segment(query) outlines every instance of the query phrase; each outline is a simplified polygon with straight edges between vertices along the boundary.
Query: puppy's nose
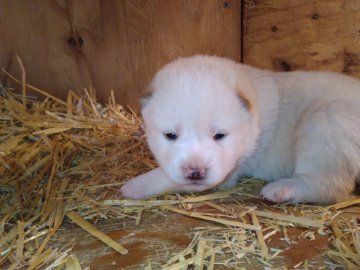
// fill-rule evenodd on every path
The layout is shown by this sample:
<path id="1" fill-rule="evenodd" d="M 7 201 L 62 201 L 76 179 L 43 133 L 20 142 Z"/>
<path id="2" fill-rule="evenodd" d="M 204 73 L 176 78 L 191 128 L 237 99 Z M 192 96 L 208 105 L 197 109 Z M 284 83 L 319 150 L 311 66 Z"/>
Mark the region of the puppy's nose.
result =
<path id="1" fill-rule="evenodd" d="M 194 181 L 199 181 L 203 180 L 206 176 L 206 169 L 204 168 L 193 168 L 189 167 L 191 168 L 185 168 L 185 174 L 187 178 L 188 179 Z"/>

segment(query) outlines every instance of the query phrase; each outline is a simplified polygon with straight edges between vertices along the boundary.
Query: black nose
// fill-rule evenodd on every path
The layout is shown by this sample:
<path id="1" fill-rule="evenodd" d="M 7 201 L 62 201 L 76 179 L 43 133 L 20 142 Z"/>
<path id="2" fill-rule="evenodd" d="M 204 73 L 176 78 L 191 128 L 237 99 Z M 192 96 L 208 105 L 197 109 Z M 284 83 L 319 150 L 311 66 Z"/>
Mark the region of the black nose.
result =
<path id="1" fill-rule="evenodd" d="M 203 180 L 205 177 L 205 173 L 198 170 L 193 170 L 195 171 L 190 172 L 187 177 L 189 180 L 196 181 Z"/>

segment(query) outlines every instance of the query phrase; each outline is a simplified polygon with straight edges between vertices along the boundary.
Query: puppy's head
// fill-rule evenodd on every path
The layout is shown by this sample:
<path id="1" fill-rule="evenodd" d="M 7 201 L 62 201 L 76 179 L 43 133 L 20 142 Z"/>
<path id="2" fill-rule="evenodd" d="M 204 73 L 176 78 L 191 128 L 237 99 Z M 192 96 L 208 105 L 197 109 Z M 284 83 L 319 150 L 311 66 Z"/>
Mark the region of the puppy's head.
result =
<path id="1" fill-rule="evenodd" d="M 251 153 L 255 145 L 258 134 L 258 118 L 256 96 L 248 79 L 242 74 L 240 65 L 234 62 L 223 58 L 203 56 L 196 56 L 177 60 L 167 65 L 157 73 L 150 86 L 151 91 L 142 101 L 142 113 L 149 146 L 162 169 L 172 182 L 181 189 L 191 191 L 202 191 L 213 187 L 221 183 L 235 167 L 240 160 Z"/>

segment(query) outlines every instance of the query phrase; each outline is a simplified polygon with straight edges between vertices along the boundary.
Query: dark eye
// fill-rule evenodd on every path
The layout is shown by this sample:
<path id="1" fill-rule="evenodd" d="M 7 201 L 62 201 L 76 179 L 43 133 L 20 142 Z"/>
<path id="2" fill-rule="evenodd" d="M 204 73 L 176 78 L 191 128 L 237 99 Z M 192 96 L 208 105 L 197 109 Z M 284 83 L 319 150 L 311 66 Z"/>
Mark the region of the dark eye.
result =
<path id="1" fill-rule="evenodd" d="M 227 135 L 228 134 L 222 133 L 218 133 L 214 135 L 213 138 L 215 141 L 221 140 L 225 138 Z"/>
<path id="2" fill-rule="evenodd" d="M 178 137 L 176 133 L 172 132 L 169 132 L 164 134 L 167 139 L 170 140 L 176 140 Z"/>

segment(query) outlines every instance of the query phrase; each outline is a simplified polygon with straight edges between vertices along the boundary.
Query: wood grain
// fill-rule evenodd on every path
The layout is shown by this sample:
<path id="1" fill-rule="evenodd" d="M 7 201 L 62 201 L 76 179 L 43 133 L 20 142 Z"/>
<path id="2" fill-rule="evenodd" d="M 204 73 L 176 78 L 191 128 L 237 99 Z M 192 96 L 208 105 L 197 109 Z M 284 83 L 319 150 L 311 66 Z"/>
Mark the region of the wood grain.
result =
<path id="1" fill-rule="evenodd" d="M 201 53 L 206 54 L 215 54 L 240 60 L 240 0 L 135 0 L 113 1 L 85 0 L 39 0 L 27 1 L 16 0 L 12 1 L 0 1 L 0 64 L 20 78 L 20 70 L 13 55 L 18 54 L 22 59 L 26 69 L 28 82 L 64 99 L 69 88 L 81 94 L 83 88 L 95 88 L 100 101 L 106 101 L 112 88 L 115 92 L 116 98 L 123 104 L 128 104 L 136 110 L 139 105 L 137 101 L 154 72 L 167 62 L 178 57 Z"/>
<path id="2" fill-rule="evenodd" d="M 129 253 L 123 256 L 113 250 L 72 223 L 66 222 L 58 233 L 59 237 L 50 243 L 52 247 L 59 248 L 66 244 L 70 243 L 74 247 L 73 251 L 79 259 L 82 267 L 85 268 L 109 270 L 112 269 L 143 269 L 151 263 L 152 269 L 158 269 L 177 253 L 186 248 L 191 241 L 196 232 L 208 226 L 214 226 L 216 223 L 182 215 L 170 211 L 163 215 L 158 215 L 144 211 L 140 224 L 135 225 L 135 221 L 128 219 L 116 220 L 118 219 L 106 220 L 102 220 L 96 224 L 96 227 L 110 237 L 128 249 Z M 269 248 L 278 248 L 284 250 L 282 256 L 271 262 L 274 267 L 287 266 L 290 270 L 295 265 L 306 260 L 312 261 L 310 265 L 318 265 L 319 269 L 324 266 L 322 256 L 329 246 L 329 240 L 328 236 L 318 236 L 312 241 L 299 237 L 306 229 L 292 228 L 289 227 L 287 231 L 288 236 L 292 241 L 292 245 L 285 241 L 283 233 L 277 233 L 265 241 Z M 243 261 L 239 266 L 244 266 L 244 269 L 264 269 L 264 265 L 254 259 L 248 258 L 249 262 Z M 214 209 L 205 206 L 200 209 L 206 213 L 214 212 Z M 216 269 L 228 269 L 220 265 L 216 265 Z M 228 256 L 232 256 L 229 252 Z"/>
<path id="3" fill-rule="evenodd" d="M 301 69 L 332 70 L 346 73 L 360 78 L 360 2 L 355 0 L 334 0 L 324 1 L 318 0 L 308 1 L 296 0 L 292 1 L 280 0 L 275 1 L 265 0 L 244 0 L 244 62 L 255 66 L 277 70 L 294 70 Z"/>

